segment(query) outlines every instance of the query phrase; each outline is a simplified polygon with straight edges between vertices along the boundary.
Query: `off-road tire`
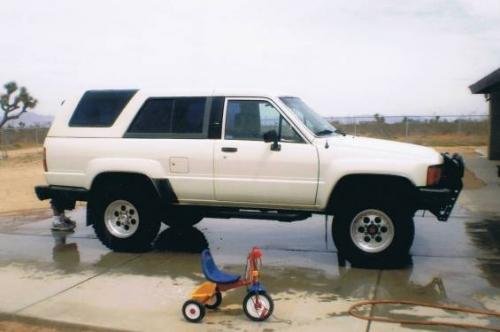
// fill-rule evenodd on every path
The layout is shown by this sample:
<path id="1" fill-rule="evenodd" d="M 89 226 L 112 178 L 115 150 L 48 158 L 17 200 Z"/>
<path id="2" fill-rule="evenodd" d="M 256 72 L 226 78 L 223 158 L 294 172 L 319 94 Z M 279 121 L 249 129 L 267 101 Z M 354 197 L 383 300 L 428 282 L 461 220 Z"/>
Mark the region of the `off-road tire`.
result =
<path id="1" fill-rule="evenodd" d="M 346 203 L 335 212 L 334 219 L 332 226 L 332 237 L 340 255 L 354 266 L 368 268 L 396 268 L 404 266 L 409 261 L 409 250 L 412 245 L 414 237 L 414 224 L 413 219 L 414 211 L 403 204 L 387 199 L 368 199 L 359 197 L 358 200 L 353 199 Z M 392 222 L 394 234 L 392 241 L 386 248 L 379 252 L 368 252 L 359 248 L 354 242 L 351 236 L 351 224 L 356 216 L 363 211 L 369 210 L 376 210 L 380 211 L 389 217 Z"/>
<path id="2" fill-rule="evenodd" d="M 87 212 L 91 220 L 97 237 L 105 246 L 114 251 L 123 252 L 143 252 L 151 249 L 151 244 L 158 233 L 161 224 L 158 204 L 152 195 L 148 193 L 148 189 L 139 185 L 135 185 L 131 187 L 122 186 L 102 188 L 99 192 L 93 193 L 87 208 Z M 124 238 L 120 238 L 115 236 L 110 232 L 105 224 L 104 216 L 107 208 L 111 203 L 119 200 L 123 200 L 132 203 L 135 207 L 140 218 L 136 231 L 130 237 Z"/>

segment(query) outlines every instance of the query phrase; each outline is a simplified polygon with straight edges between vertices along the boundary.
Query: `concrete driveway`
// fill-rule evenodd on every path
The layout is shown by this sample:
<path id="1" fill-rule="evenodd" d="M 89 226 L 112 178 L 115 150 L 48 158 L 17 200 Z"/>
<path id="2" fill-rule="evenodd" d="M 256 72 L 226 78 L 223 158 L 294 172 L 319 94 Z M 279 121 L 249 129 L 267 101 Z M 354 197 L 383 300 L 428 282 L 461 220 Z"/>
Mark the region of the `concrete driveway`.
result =
<path id="1" fill-rule="evenodd" d="M 198 251 L 209 246 L 218 265 L 234 273 L 243 273 L 247 251 L 256 244 L 264 250 L 263 282 L 275 301 L 274 315 L 266 323 L 253 323 L 247 319 L 242 310 L 243 289 L 224 294 L 222 307 L 216 311 L 208 311 L 201 325 L 208 330 L 303 330 L 382 331 L 413 328 L 409 326 L 365 322 L 351 317 L 345 311 L 356 301 L 371 299 L 397 299 L 456 304 L 500 311 L 500 218 L 492 214 L 483 214 L 458 207 L 448 223 L 440 223 L 430 216 L 416 216 L 416 237 L 407 266 L 399 269 L 371 270 L 339 266 L 336 250 L 330 235 L 331 222 L 317 215 L 305 221 L 293 223 L 281 223 L 273 221 L 205 219 L 194 228 L 179 230 L 163 228 L 152 252 L 141 254 L 114 253 L 108 250 L 95 238 L 92 228 L 84 227 L 85 208 L 79 208 L 71 214 L 78 223 L 77 232 L 68 234 L 50 232 L 50 219 L 12 221 L 4 220 L 0 227 L 0 312 L 61 322 L 114 329 L 150 331 L 181 330 L 200 330 L 200 325 L 185 322 L 180 309 L 194 286 L 203 280 Z M 373 314 L 403 318 L 432 319 L 445 319 L 500 327 L 500 321 L 480 316 L 447 313 L 443 311 L 408 307 L 378 307 Z M 472 199 L 477 193 L 464 192 L 463 204 L 481 204 Z M 499 195 L 500 189 L 493 185 L 491 189 Z"/>

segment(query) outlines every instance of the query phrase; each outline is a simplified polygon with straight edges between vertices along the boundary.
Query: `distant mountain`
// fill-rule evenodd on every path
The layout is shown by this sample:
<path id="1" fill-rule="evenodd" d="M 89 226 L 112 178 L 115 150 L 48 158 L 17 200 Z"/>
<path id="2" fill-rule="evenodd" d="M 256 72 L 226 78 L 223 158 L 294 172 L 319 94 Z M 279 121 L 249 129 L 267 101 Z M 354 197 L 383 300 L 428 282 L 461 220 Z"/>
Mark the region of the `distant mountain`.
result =
<path id="1" fill-rule="evenodd" d="M 37 126 L 44 127 L 48 127 L 53 122 L 54 117 L 50 115 L 44 115 L 33 112 L 28 111 L 28 112 L 23 114 L 19 119 L 10 121 L 3 127 L 18 127 L 20 122 L 24 123 L 26 127 Z"/>

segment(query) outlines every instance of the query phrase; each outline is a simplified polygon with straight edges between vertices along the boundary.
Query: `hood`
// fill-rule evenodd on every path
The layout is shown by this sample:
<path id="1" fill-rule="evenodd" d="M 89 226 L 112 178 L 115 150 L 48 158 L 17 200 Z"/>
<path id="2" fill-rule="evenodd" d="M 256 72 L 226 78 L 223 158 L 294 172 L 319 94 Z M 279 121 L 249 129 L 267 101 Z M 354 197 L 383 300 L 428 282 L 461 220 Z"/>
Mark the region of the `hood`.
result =
<path id="1" fill-rule="evenodd" d="M 324 145 L 325 140 L 329 142 L 329 145 L 359 150 L 368 151 L 372 154 L 390 154 L 413 159 L 417 159 L 434 160 L 436 165 L 442 162 L 442 156 L 435 149 L 414 144 L 398 142 L 389 140 L 352 136 L 348 135 L 344 136 L 332 136 L 322 139 L 321 140 Z"/>

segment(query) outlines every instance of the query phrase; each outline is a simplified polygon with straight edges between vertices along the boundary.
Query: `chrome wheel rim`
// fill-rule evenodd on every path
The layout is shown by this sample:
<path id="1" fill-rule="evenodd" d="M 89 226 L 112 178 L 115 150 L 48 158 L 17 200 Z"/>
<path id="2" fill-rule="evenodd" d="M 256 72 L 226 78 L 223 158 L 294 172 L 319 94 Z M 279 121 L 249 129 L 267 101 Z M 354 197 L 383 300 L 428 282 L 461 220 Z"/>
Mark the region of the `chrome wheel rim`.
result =
<path id="1" fill-rule="evenodd" d="M 262 295 L 255 294 L 251 296 L 250 296 L 245 304 L 247 312 L 249 315 L 257 319 L 265 316 L 268 315 L 270 308 L 270 303 L 267 297 Z"/>
<path id="2" fill-rule="evenodd" d="M 359 212 L 353 219 L 351 223 L 350 232 L 351 239 L 356 246 L 364 252 L 373 253 L 377 253 L 386 249 L 393 241 L 395 232 L 394 225 L 390 217 L 382 211 L 374 209 L 370 209 Z"/>
<path id="3" fill-rule="evenodd" d="M 137 210 L 135 206 L 131 203 L 125 200 L 116 200 L 109 204 L 105 211 L 104 217 L 106 227 L 111 234 L 116 237 L 121 238 L 127 238 L 133 235 L 137 231 L 139 224 L 139 215 Z"/>

